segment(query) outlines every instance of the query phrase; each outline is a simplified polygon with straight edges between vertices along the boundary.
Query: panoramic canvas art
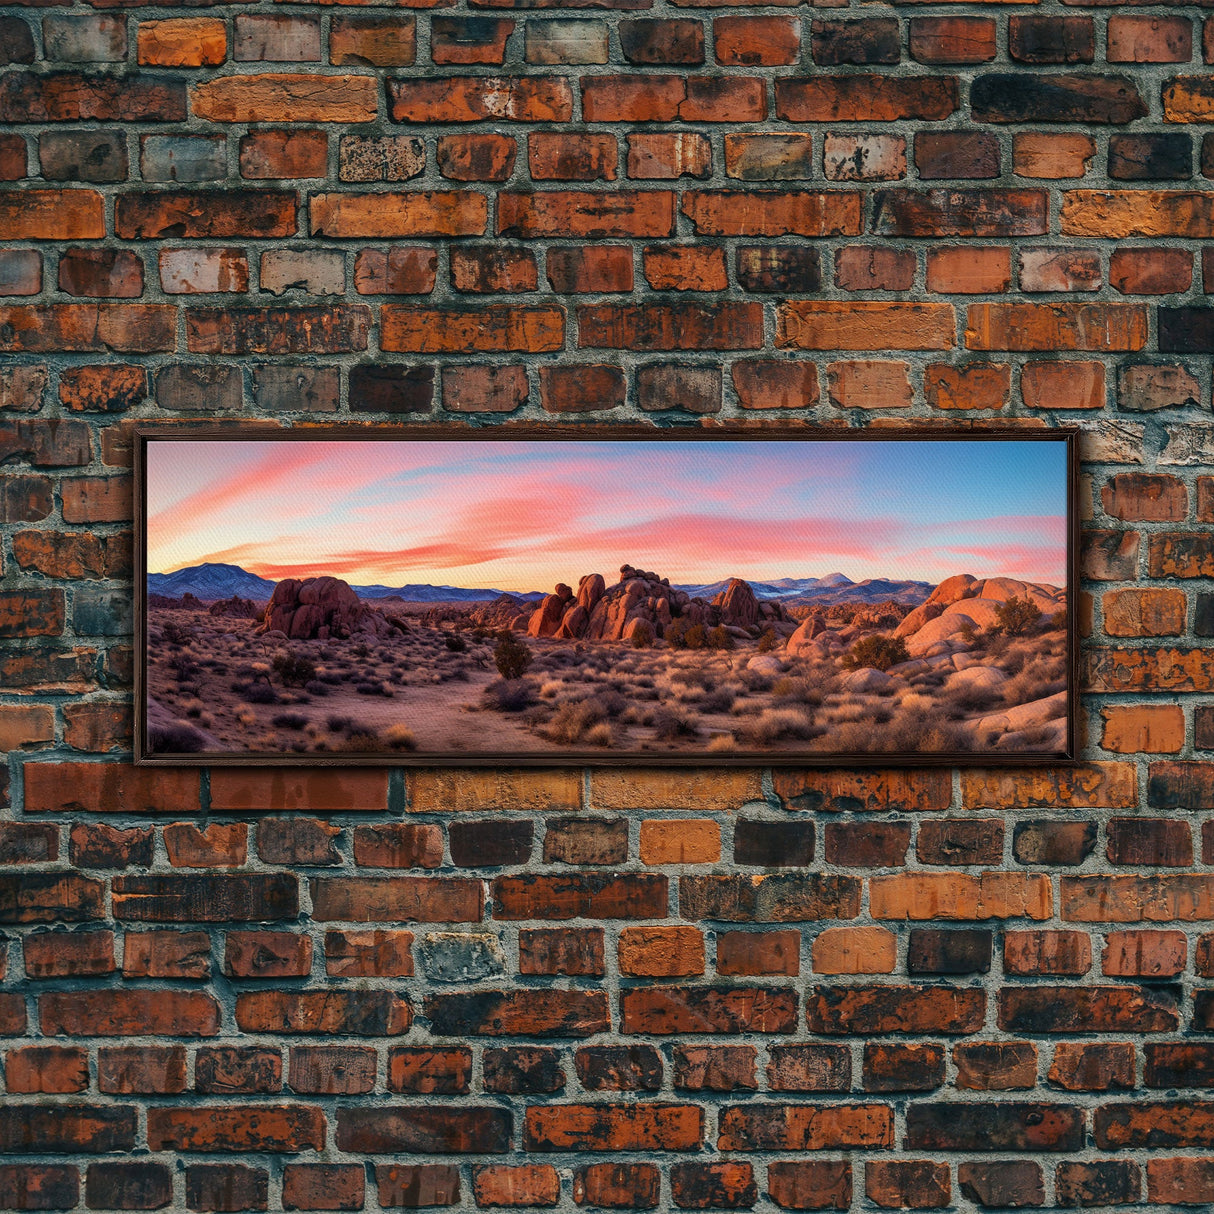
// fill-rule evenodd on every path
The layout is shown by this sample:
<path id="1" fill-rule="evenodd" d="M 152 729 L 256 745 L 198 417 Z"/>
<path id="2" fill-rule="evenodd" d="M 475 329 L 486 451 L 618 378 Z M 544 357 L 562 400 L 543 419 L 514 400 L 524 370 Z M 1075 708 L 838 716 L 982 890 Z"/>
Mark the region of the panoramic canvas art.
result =
<path id="1" fill-rule="evenodd" d="M 138 742 L 139 760 L 478 763 L 806 761 L 989 761 L 1068 757 L 1073 749 L 1070 496 L 1073 457 L 1068 433 L 808 436 L 740 432 L 588 438 L 361 433 L 352 439 L 325 431 L 298 435 L 140 434 L 142 596 Z"/>

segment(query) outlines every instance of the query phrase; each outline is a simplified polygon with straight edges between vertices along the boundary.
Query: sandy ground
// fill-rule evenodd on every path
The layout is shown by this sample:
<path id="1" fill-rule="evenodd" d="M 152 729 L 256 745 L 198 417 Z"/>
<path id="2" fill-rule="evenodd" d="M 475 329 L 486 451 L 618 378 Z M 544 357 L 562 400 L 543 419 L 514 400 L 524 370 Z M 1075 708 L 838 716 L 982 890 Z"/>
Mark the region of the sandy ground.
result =
<path id="1" fill-rule="evenodd" d="M 1012 742 L 1012 749 L 1048 754 L 1061 748 L 1060 717 L 1066 706 L 1056 676 L 1063 663 L 1061 630 L 1006 645 L 998 659 L 966 654 L 878 680 L 878 691 L 851 687 L 837 656 L 791 657 L 779 650 L 761 654 L 755 640 L 739 641 L 733 652 L 633 648 L 625 644 L 523 639 L 533 656 L 526 676 L 512 684 L 515 711 L 503 711 L 493 637 L 463 632 L 461 652 L 448 647 L 453 631 L 412 621 L 385 640 L 291 641 L 258 638 L 254 621 L 158 607 L 149 614 L 148 686 L 157 730 L 157 751 L 225 751 L 272 753 L 363 752 L 408 754 L 622 752 L 695 754 L 734 751 L 789 756 L 810 751 L 954 751 Z M 1009 691 L 957 691 L 956 667 L 987 661 L 997 668 Z M 310 663 L 305 682 L 289 662 Z M 1015 681 L 1016 667 L 1035 662 L 1028 674 Z"/>

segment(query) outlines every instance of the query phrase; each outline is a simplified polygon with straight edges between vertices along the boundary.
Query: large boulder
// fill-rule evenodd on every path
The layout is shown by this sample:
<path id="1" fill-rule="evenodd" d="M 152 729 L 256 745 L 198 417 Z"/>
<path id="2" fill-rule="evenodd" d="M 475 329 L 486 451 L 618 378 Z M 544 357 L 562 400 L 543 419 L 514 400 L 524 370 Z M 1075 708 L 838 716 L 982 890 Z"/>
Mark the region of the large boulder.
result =
<path id="1" fill-rule="evenodd" d="M 528 623 L 527 634 L 533 637 L 555 636 L 561 625 L 567 600 L 558 593 L 552 593 L 545 597 L 531 615 Z"/>
<path id="2" fill-rule="evenodd" d="M 908 652 L 912 657 L 935 656 L 928 653 L 939 643 L 945 642 L 953 643 L 959 640 L 958 634 L 967 628 L 975 629 L 974 621 L 968 615 L 959 612 L 944 614 L 926 624 L 906 640 Z"/>
<path id="3" fill-rule="evenodd" d="M 973 595 L 976 579 L 970 574 L 959 574 L 948 578 L 938 584 L 926 601 L 928 603 L 939 604 L 943 607 Z"/>
<path id="4" fill-rule="evenodd" d="M 262 617 L 261 633 L 279 631 L 290 639 L 344 639 L 359 633 L 377 636 L 390 632 L 391 628 L 381 614 L 362 602 L 347 582 L 330 576 L 302 579 L 287 578 L 278 583 Z"/>
<path id="5" fill-rule="evenodd" d="M 894 630 L 893 635 L 903 637 L 913 635 L 925 624 L 936 618 L 943 613 L 944 607 L 938 602 L 924 602 L 909 613 L 898 625 Z"/>
<path id="6" fill-rule="evenodd" d="M 960 614 L 970 619 L 978 629 L 989 629 L 999 625 L 998 611 L 1003 602 L 985 597 L 967 598 L 966 600 L 950 605 L 942 614 L 946 617 Z"/>
<path id="7" fill-rule="evenodd" d="M 580 579 L 576 600 L 578 605 L 588 613 L 592 612 L 605 590 L 605 580 L 601 574 L 595 573 L 585 575 Z"/>
<path id="8" fill-rule="evenodd" d="M 748 628 L 756 624 L 759 618 L 759 604 L 750 585 L 742 579 L 731 577 L 725 589 L 718 593 L 711 604 L 719 608 L 724 622 Z"/>
<path id="9" fill-rule="evenodd" d="M 806 656 L 817 651 L 821 648 L 814 645 L 815 639 L 823 634 L 827 629 L 826 623 L 822 616 L 814 614 L 809 616 L 802 622 L 788 639 L 786 649 L 790 656 Z"/>

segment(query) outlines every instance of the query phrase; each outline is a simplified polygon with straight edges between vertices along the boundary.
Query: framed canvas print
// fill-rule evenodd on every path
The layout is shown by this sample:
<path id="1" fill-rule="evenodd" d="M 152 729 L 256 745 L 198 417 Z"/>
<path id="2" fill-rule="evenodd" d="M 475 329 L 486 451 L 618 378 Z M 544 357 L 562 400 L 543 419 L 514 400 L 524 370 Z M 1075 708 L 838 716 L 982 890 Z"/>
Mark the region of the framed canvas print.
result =
<path id="1" fill-rule="evenodd" d="M 574 428 L 430 429 L 142 429 L 137 433 L 137 761 L 142 763 L 507 764 L 985 764 L 1071 760 L 1076 752 L 1074 431 L 730 429 L 590 431 Z"/>

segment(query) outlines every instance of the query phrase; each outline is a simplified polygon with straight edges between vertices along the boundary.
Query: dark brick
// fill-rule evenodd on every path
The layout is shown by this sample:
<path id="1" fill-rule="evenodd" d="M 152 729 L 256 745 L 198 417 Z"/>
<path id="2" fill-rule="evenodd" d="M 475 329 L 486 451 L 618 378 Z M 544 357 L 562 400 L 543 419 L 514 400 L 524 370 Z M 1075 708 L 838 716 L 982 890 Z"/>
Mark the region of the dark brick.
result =
<path id="1" fill-rule="evenodd" d="M 559 1091 L 565 1086 L 566 1076 L 558 1051 L 546 1048 L 511 1048 L 485 1049 L 482 1062 L 484 1087 L 486 1091 L 510 1094 L 535 1094 Z"/>
<path id="2" fill-rule="evenodd" d="M 976 78 L 971 89 L 971 111 L 975 121 L 998 123 L 1087 123 L 1121 125 L 1146 116 L 1148 111 L 1135 83 L 1129 77 L 1113 75 L 1066 75 L 989 73 Z"/>
<path id="3" fill-rule="evenodd" d="M 1009 53 L 1013 59 L 1030 64 L 1092 63 L 1095 56 L 1094 22 L 1091 17 L 1025 16 L 1012 16 L 1009 20 Z"/>
<path id="4" fill-rule="evenodd" d="M 1039 1164 L 1028 1160 L 1013 1160 L 992 1162 L 963 1162 L 958 1167 L 958 1179 L 962 1194 L 983 1207 L 997 1209 L 1035 1207 L 1044 1205 L 1045 1200 L 1042 1169 Z"/>
<path id="5" fill-rule="evenodd" d="M 895 17 L 861 20 L 814 20 L 811 25 L 811 44 L 813 59 L 820 66 L 879 64 L 895 64 L 899 62 L 901 41 L 899 23 Z"/>
<path id="6" fill-rule="evenodd" d="M 946 1056 L 942 1046 L 930 1043 L 918 1044 L 866 1044 L 864 1048 L 862 1080 L 865 1092 L 931 1091 L 941 1086 L 945 1079 Z"/>
<path id="7" fill-rule="evenodd" d="M 812 862 L 814 854 L 815 830 L 813 822 L 791 821 L 770 821 L 753 818 L 740 818 L 734 826 L 734 859 L 737 864 L 765 867 L 806 867 Z"/>
<path id="8" fill-rule="evenodd" d="M 533 827 L 530 821 L 495 820 L 451 822 L 448 831 L 452 862 L 459 867 L 486 867 L 525 864 L 529 858 L 532 845 Z"/>
<path id="9" fill-rule="evenodd" d="M 351 368 L 349 375 L 349 408 L 355 412 L 417 413 L 431 411 L 434 393 L 434 368 L 430 366 L 409 367 L 397 364 L 363 364 Z"/>
<path id="10" fill-rule="evenodd" d="M 1096 823 L 1090 820 L 1076 821 L 1054 820 L 1030 820 L 1016 823 L 1013 835 L 1013 853 L 1018 863 L 1051 866 L 1080 864 L 1093 851 L 1096 841 Z"/>
<path id="11" fill-rule="evenodd" d="M 1108 168 L 1109 177 L 1122 180 L 1166 180 L 1187 179 L 1192 175 L 1193 167 L 1191 137 L 1185 133 L 1163 134 L 1115 134 L 1110 138 Z"/>
<path id="12" fill-rule="evenodd" d="M 988 973 L 991 965 L 993 933 L 980 929 L 963 929 L 945 930 L 917 928 L 911 930 L 908 941 L 907 968 L 910 974 L 959 974 Z"/>
<path id="13" fill-rule="evenodd" d="M 86 1171 L 85 1199 L 88 1206 L 93 1209 L 147 1210 L 163 1208 L 171 1203 L 173 1195 L 172 1172 L 162 1164 L 128 1160 L 121 1163 L 91 1163 Z"/>
<path id="14" fill-rule="evenodd" d="M 739 285 L 745 290 L 757 293 L 792 294 L 807 294 L 820 291 L 822 279 L 819 252 L 807 245 L 780 245 L 758 246 L 740 245 L 736 253 L 736 266 Z"/>

